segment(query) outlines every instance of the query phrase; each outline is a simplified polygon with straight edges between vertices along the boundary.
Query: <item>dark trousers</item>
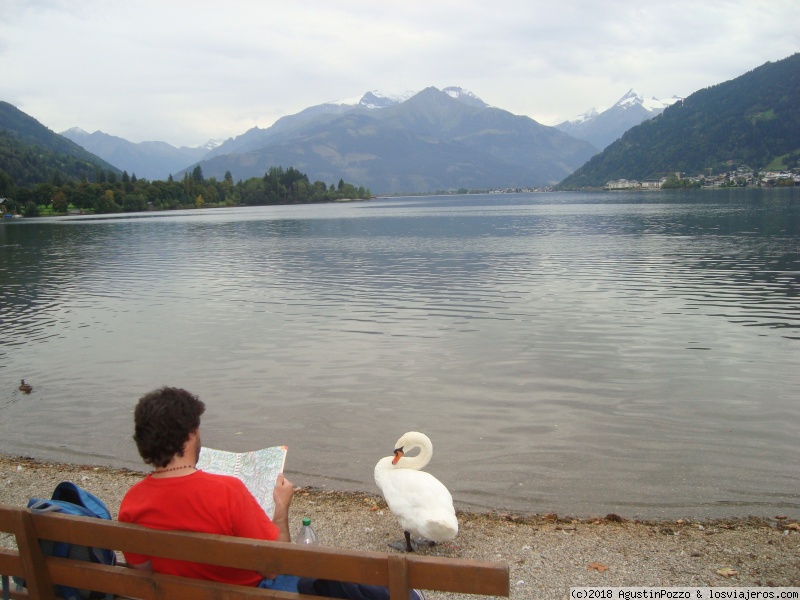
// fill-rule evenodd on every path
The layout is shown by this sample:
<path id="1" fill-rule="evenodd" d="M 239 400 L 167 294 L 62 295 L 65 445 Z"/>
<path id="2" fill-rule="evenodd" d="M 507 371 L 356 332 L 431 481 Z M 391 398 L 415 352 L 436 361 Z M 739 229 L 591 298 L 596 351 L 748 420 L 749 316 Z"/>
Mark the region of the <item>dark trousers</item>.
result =
<path id="1" fill-rule="evenodd" d="M 389 593 L 387 588 L 380 586 L 366 585 L 322 579 L 300 578 L 298 585 L 298 590 L 301 594 L 312 595 L 352 600 L 389 600 Z M 410 595 L 412 600 L 419 600 L 417 593 L 412 591 Z"/>

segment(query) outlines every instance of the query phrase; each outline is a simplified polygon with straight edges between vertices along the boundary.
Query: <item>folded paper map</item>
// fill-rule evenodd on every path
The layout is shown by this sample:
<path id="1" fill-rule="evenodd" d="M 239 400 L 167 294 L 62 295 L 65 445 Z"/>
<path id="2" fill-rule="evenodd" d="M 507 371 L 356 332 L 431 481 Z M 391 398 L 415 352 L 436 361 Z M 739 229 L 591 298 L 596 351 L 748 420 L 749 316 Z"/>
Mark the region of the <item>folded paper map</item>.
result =
<path id="1" fill-rule="evenodd" d="M 287 451 L 287 446 L 275 446 L 254 451 L 238 453 L 202 447 L 197 468 L 209 473 L 234 476 L 240 479 L 254 496 L 271 519 L 274 513 L 274 506 L 273 491 L 279 474 L 283 472 Z"/>

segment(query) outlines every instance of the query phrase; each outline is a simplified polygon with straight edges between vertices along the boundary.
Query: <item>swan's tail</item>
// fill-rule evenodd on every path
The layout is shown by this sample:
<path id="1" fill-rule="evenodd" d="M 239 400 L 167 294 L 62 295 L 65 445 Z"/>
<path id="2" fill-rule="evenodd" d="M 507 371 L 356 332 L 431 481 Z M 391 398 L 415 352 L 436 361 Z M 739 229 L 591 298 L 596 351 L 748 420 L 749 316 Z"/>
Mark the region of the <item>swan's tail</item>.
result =
<path id="1" fill-rule="evenodd" d="M 429 520 L 425 523 L 425 527 L 419 532 L 421 536 L 430 541 L 439 542 L 452 540 L 457 536 L 458 530 L 458 523 L 454 514 L 452 519 Z"/>

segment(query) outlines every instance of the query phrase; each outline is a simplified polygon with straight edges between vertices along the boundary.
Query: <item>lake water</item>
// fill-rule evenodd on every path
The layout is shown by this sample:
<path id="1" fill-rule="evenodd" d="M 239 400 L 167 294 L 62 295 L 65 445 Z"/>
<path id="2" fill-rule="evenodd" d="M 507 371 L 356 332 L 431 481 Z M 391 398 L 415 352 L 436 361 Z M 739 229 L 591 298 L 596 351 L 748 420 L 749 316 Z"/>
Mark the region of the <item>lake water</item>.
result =
<path id="1" fill-rule="evenodd" d="M 20 220 L 0 225 L 0 452 L 70 462 L 143 468 L 132 440 L 132 407 L 142 394 L 164 384 L 186 387 L 207 402 L 202 439 L 207 446 L 240 451 L 287 443 L 287 474 L 297 484 L 377 493 L 372 468 L 406 430 L 422 430 L 434 440 L 434 457 L 427 469 L 447 484 L 460 508 L 593 516 L 612 512 L 633 518 L 798 514 L 800 498 L 800 190 L 730 192 L 494 195 L 384 199 L 361 203 L 244 208 L 95 217 Z M 22 377 L 35 387 L 28 397 L 16 390 Z"/>

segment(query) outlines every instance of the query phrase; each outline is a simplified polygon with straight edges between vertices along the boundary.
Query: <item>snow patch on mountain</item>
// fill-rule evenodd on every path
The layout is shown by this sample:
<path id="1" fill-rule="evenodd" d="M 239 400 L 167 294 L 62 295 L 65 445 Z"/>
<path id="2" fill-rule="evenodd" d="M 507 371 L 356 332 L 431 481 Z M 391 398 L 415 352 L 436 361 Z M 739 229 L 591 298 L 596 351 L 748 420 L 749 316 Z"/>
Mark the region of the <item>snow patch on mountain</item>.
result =
<path id="1" fill-rule="evenodd" d="M 649 112 L 662 111 L 669 106 L 682 99 L 675 96 L 665 100 L 658 99 L 654 97 L 647 98 L 637 92 L 632 88 L 614 105 L 623 108 L 627 108 L 639 105 Z"/>
<path id="2" fill-rule="evenodd" d="M 620 98 L 611 108 L 598 108 L 592 107 L 587 111 L 568 120 L 564 123 L 575 125 L 591 122 L 602 114 L 615 108 L 619 108 L 626 110 L 640 106 L 648 112 L 658 114 L 668 107 L 683 99 L 677 96 L 666 99 L 660 99 L 653 97 L 645 97 L 631 88 L 627 93 Z"/>
<path id="3" fill-rule="evenodd" d="M 368 109 L 378 109 L 401 104 L 417 94 L 419 92 L 409 90 L 398 92 L 386 92 L 378 90 L 371 90 L 360 96 L 356 96 L 340 100 L 333 101 L 325 104 L 337 106 L 349 106 L 353 107 L 358 106 Z M 454 86 L 450 86 L 443 89 L 442 91 L 452 98 L 474 106 L 488 106 L 477 96 L 473 93 L 460 87 Z"/>
<path id="4" fill-rule="evenodd" d="M 224 143 L 224 140 L 209 139 L 206 143 L 197 147 L 205 150 L 210 151 L 218 147 Z"/>
<path id="5" fill-rule="evenodd" d="M 377 90 L 371 90 L 362 95 L 329 102 L 327 104 L 343 106 L 362 106 L 369 109 L 376 109 L 399 104 L 414 96 L 417 92 L 413 91 L 409 91 L 389 93 Z"/>
<path id="6" fill-rule="evenodd" d="M 572 124 L 578 124 L 592 120 L 600 114 L 596 108 L 592 107 L 587 111 L 567 121 Z"/>
<path id="7" fill-rule="evenodd" d="M 472 106 L 484 108 L 489 106 L 482 100 L 472 92 L 463 88 L 454 86 L 450 86 L 443 89 L 442 91 L 452 98 L 469 105 Z"/>
<path id="8" fill-rule="evenodd" d="M 455 99 L 459 99 L 465 96 L 471 99 L 475 99 L 480 100 L 475 94 L 471 92 L 460 87 L 454 86 L 450 86 L 443 89 L 442 91 L 451 97 Z"/>
<path id="9" fill-rule="evenodd" d="M 76 137 L 86 137 L 90 135 L 89 133 L 79 127 L 73 127 L 59 134 L 63 136 L 68 137 L 70 135 Z"/>
<path id="10" fill-rule="evenodd" d="M 674 95 L 672 97 L 665 99 L 659 100 L 655 98 L 647 99 L 643 102 L 643 107 L 650 111 L 658 110 L 662 110 L 674 104 L 683 100 L 681 97 Z"/>

